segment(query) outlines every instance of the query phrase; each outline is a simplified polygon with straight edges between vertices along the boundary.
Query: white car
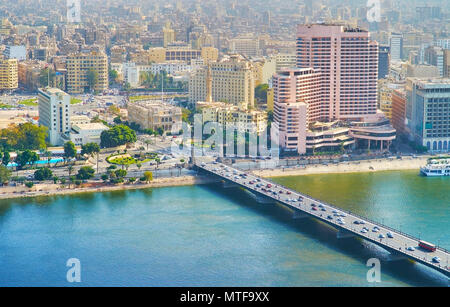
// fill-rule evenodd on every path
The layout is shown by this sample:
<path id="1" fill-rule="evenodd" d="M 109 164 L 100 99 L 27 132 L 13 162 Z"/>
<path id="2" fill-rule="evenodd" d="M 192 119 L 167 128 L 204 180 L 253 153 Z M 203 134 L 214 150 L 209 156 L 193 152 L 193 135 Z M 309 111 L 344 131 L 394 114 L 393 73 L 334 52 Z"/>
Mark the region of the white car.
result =
<path id="1" fill-rule="evenodd" d="M 386 234 L 388 238 L 393 238 L 393 237 L 392 233 L 389 232 Z"/>
<path id="2" fill-rule="evenodd" d="M 407 250 L 412 251 L 416 250 L 415 249 L 415 248 L 411 246 L 407 248 Z"/>
<path id="3" fill-rule="evenodd" d="M 432 261 L 436 263 L 439 263 L 440 262 L 440 258 L 437 256 L 436 256 L 432 258 Z"/>

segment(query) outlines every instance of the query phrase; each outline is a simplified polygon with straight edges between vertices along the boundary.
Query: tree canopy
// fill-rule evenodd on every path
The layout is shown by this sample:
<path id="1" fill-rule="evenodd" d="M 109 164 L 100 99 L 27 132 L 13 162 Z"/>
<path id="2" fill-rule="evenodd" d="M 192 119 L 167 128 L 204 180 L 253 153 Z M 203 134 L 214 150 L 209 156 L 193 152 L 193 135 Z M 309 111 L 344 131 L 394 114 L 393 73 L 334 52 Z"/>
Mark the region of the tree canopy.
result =
<path id="1" fill-rule="evenodd" d="M 30 123 L 26 123 L 22 124 L 16 125 L 11 125 L 7 128 L 0 130 L 0 136 L 2 139 L 3 147 L 9 150 L 21 151 L 24 150 L 38 150 L 47 148 L 46 139 L 48 134 L 46 127 L 40 127 Z"/>
<path id="2" fill-rule="evenodd" d="M 53 174 L 51 170 L 49 168 L 45 167 L 43 168 L 41 168 L 35 171 L 34 176 L 35 179 L 39 181 L 49 180 L 53 178 Z"/>
<path id="3" fill-rule="evenodd" d="M 0 165 L 0 184 L 2 184 L 2 185 L 8 182 L 11 176 L 11 171 L 6 167 L 2 165 Z"/>
<path id="4" fill-rule="evenodd" d="M 17 164 L 20 169 L 24 167 L 24 166 L 28 164 L 32 164 L 36 163 L 39 159 L 39 157 L 37 153 L 33 151 L 29 150 L 26 150 L 22 152 L 17 154 L 16 161 Z"/>
<path id="5" fill-rule="evenodd" d="M 76 157 L 77 151 L 75 147 L 75 144 L 71 141 L 69 141 L 64 144 L 64 159 L 68 160 L 68 159 Z"/>
<path id="6" fill-rule="evenodd" d="M 87 144 L 83 145 L 82 146 L 81 154 L 83 155 L 87 154 L 88 155 L 92 155 L 100 152 L 100 146 L 96 143 L 85 143 Z"/>
<path id="7" fill-rule="evenodd" d="M 102 132 L 101 137 L 101 147 L 106 148 L 115 147 L 127 144 L 136 142 L 137 139 L 136 134 L 132 129 L 125 125 L 118 125 L 113 127 L 108 130 Z"/>
<path id="8" fill-rule="evenodd" d="M 94 177 L 95 171 L 92 167 L 88 166 L 83 166 L 85 167 L 81 167 L 77 174 L 76 178 L 80 180 L 86 180 L 90 179 Z"/>

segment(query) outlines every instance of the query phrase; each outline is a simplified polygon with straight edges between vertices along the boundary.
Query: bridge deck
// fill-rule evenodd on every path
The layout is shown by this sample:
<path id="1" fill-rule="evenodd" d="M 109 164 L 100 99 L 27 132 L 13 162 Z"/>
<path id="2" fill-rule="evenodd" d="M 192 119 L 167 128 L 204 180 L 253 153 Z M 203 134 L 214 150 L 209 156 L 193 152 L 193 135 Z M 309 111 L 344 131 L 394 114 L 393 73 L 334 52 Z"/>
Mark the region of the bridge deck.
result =
<path id="1" fill-rule="evenodd" d="M 418 246 L 420 240 L 412 236 L 353 213 L 339 208 L 301 193 L 292 190 L 267 180 L 217 162 L 209 163 L 195 163 L 197 168 L 208 173 L 219 177 L 227 182 L 230 182 L 249 190 L 257 195 L 269 198 L 284 205 L 330 224 L 340 230 L 346 231 L 352 234 L 374 243 L 395 254 L 407 257 L 439 271 L 447 276 L 450 276 L 450 272 L 448 264 L 449 253 L 446 249 L 439 247 L 433 252 L 428 252 Z M 433 261 L 433 257 L 439 257 L 440 262 Z M 378 231 L 373 231 L 374 227 L 378 227 Z M 387 237 L 389 232 L 393 237 Z M 415 250 L 408 250 L 411 246 Z M 385 238 L 379 237 L 381 233 Z M 364 227 L 368 231 L 362 231 Z"/>

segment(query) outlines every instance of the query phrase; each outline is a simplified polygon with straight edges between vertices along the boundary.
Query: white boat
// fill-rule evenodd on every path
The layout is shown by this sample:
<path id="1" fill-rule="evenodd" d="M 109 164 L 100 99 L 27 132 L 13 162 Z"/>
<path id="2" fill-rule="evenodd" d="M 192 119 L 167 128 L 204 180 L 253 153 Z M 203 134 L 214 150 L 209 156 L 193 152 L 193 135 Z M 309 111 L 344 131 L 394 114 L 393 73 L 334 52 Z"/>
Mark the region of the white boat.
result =
<path id="1" fill-rule="evenodd" d="M 425 167 L 421 167 L 420 170 L 421 174 L 425 176 L 433 177 L 440 176 L 450 176 L 450 159 L 431 159 Z"/>

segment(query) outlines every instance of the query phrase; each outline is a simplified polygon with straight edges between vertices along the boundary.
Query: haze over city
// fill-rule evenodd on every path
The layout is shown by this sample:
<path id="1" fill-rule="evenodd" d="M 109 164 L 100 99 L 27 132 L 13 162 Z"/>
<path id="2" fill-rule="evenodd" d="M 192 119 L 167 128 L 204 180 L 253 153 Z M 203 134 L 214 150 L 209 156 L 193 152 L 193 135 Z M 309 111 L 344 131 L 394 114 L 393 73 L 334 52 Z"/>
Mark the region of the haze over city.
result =
<path id="1" fill-rule="evenodd" d="M 0 286 L 93 286 L 270 287 L 267 292 L 217 292 L 213 290 L 170 293 L 176 302 L 271 301 L 276 287 L 334 286 L 448 286 L 450 175 L 450 0 L 431 1 L 403 0 L 148 0 L 18 0 L 0 2 L 0 230 Z"/>

